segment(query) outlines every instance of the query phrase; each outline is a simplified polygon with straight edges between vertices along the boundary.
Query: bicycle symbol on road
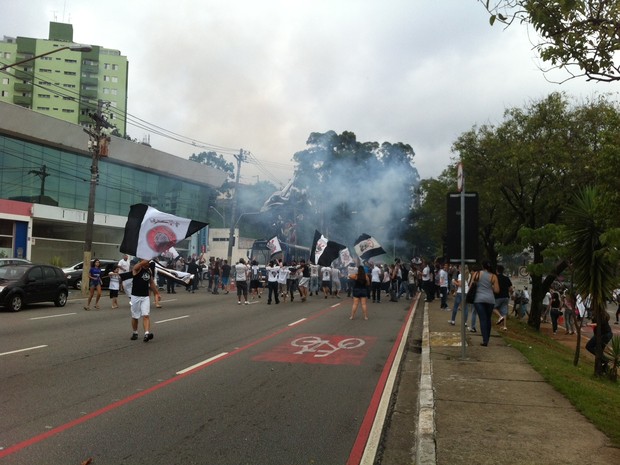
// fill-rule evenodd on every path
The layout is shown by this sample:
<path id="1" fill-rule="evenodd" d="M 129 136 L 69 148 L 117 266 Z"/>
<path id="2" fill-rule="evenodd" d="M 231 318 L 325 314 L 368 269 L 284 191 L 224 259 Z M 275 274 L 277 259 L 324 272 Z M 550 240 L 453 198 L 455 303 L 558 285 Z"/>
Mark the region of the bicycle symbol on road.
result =
<path id="1" fill-rule="evenodd" d="M 304 336 L 290 342 L 292 346 L 301 348 L 302 349 L 293 353 L 296 355 L 302 355 L 308 353 L 315 353 L 314 357 L 320 358 L 329 356 L 342 349 L 345 350 L 357 349 L 365 344 L 365 340 L 358 338 L 351 338 L 343 339 L 335 343 L 330 342 L 330 340 L 315 336 Z"/>

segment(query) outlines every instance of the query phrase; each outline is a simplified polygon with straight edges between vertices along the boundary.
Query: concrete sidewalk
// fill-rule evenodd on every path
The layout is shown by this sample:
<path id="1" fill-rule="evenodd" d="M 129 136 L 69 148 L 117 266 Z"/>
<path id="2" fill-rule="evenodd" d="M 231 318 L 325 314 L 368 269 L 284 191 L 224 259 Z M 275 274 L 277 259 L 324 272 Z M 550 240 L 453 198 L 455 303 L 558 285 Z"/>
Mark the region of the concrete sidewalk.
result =
<path id="1" fill-rule="evenodd" d="M 424 310 L 424 327 L 422 339 L 422 363 L 419 389 L 418 422 L 414 460 L 415 465 L 506 464 L 560 464 L 565 465 L 589 463 L 604 465 L 620 465 L 620 449 L 610 447 L 609 440 L 599 431 L 560 394 L 544 381 L 517 349 L 506 345 L 494 325 L 488 347 L 482 347 L 480 333 L 466 332 L 466 358 L 462 357 L 460 325 L 460 311 L 455 326 L 449 325 L 450 312 L 440 310 L 439 299 L 426 304 L 421 297 L 417 311 Z"/>

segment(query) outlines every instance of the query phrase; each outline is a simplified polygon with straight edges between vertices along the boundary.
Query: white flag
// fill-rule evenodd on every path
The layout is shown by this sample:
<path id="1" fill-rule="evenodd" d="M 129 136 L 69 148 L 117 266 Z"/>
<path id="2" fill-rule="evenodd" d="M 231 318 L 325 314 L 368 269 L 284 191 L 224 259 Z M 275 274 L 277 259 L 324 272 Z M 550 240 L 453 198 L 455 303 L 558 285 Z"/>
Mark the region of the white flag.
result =
<path id="1" fill-rule="evenodd" d="M 277 253 L 282 251 L 282 249 L 279 240 L 277 236 L 276 236 L 272 238 L 272 239 L 268 241 L 267 246 L 268 247 L 270 251 L 270 255 L 272 256 Z"/>

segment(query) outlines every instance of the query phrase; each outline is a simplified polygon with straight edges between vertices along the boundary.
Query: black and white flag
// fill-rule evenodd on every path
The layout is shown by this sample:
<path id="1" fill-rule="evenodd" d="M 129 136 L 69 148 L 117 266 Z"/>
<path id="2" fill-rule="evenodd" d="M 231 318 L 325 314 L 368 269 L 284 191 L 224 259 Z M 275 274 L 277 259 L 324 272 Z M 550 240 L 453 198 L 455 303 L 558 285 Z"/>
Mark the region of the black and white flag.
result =
<path id="1" fill-rule="evenodd" d="M 323 266 L 330 266 L 333 261 L 339 257 L 340 251 L 346 248 L 346 246 L 327 239 L 317 230 L 315 230 L 315 234 L 311 251 L 310 259 L 311 263 Z"/>

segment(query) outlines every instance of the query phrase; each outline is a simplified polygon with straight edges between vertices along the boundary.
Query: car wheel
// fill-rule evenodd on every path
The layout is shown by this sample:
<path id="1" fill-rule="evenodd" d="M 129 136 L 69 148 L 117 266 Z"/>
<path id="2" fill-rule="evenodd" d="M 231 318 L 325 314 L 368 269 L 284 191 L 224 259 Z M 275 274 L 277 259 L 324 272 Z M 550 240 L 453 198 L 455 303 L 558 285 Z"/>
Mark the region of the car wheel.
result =
<path id="1" fill-rule="evenodd" d="M 23 301 L 22 296 L 18 294 L 15 294 L 10 297 L 9 302 L 9 307 L 13 312 L 17 312 L 21 310 L 23 307 Z"/>
<path id="2" fill-rule="evenodd" d="M 75 281 L 74 286 L 74 287 L 76 290 L 80 290 L 81 288 L 81 278 L 79 278 Z"/>
<path id="3" fill-rule="evenodd" d="M 59 292 L 57 297 L 54 303 L 56 307 L 64 307 L 67 301 L 68 294 L 66 290 L 63 290 Z"/>

